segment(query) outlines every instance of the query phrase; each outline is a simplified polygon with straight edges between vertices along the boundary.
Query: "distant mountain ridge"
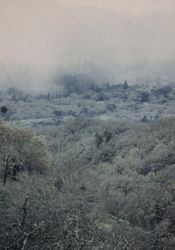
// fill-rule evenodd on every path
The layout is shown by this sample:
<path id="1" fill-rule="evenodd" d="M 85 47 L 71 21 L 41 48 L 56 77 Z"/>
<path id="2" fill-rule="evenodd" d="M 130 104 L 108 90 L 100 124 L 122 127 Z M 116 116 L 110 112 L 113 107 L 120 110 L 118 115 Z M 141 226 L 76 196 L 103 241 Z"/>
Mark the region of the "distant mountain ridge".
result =
<path id="1" fill-rule="evenodd" d="M 129 60 L 147 58 L 160 59 L 175 56 L 175 33 L 171 30 L 172 24 L 175 20 L 173 13 L 156 13 L 148 15 L 136 16 L 128 16 L 105 9 L 101 9 L 92 7 L 84 7 L 62 4 L 45 0 L 29 1 L 14 0 L 14 1 L 5 0 L 1 2 L 0 15 L 0 29 L 1 33 L 0 44 L 0 52 L 1 56 L 0 61 L 17 62 L 32 64 L 46 64 L 74 62 L 91 61 L 107 64 Z"/>
<path id="2" fill-rule="evenodd" d="M 169 80 L 174 81 L 174 76 L 171 71 L 174 66 L 174 60 L 171 66 L 169 59 L 175 58 L 175 34 L 172 29 L 175 22 L 175 18 L 174 11 L 170 12 L 153 13 L 142 15 L 128 15 L 107 9 L 64 4 L 48 0 L 1 0 L 0 5 L 0 70 L 1 74 L 0 79 L 0 85 L 14 84 L 27 85 L 33 83 L 34 86 L 44 83 L 48 83 L 57 69 L 73 72 L 77 71 L 88 74 L 101 81 L 109 81 L 114 79 L 114 81 L 121 82 L 127 79 L 131 82 L 152 82 L 164 71 L 163 75 L 170 74 L 170 77 L 164 77 L 165 81 Z M 141 63 L 142 66 L 131 67 L 125 66 L 146 61 L 148 64 Z M 169 60 L 164 69 L 164 63 L 159 60 Z"/>

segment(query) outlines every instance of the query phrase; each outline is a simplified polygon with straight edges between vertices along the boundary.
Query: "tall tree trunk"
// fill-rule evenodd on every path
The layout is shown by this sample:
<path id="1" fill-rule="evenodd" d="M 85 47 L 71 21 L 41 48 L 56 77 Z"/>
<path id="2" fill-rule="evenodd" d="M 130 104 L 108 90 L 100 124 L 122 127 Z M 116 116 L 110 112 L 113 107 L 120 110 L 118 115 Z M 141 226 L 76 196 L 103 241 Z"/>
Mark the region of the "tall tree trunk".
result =
<path id="1" fill-rule="evenodd" d="M 9 168 L 9 156 L 8 156 L 5 163 L 5 166 L 3 180 L 3 185 L 5 185 L 7 181 L 8 174 Z"/>

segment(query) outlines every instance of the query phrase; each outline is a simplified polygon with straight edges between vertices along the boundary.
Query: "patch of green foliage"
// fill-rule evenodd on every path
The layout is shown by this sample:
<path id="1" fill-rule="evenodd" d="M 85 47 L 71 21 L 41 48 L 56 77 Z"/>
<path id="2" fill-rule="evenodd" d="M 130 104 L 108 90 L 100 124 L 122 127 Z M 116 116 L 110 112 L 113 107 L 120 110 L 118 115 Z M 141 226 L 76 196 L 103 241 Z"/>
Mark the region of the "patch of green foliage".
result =
<path id="1" fill-rule="evenodd" d="M 175 145 L 175 118 L 171 118 L 159 121 L 153 121 L 145 123 L 139 122 L 130 123 L 113 121 L 104 121 L 88 119 L 73 119 L 59 125 L 40 129 L 40 133 L 47 138 L 47 146 L 41 137 L 26 129 L 17 129 L 8 127 L 4 124 L 0 125 L 1 153 L 0 216 L 0 249 L 82 249 L 110 249 L 145 250 L 150 249 L 158 250 L 163 249 L 167 250 L 175 248 L 175 157 L 174 153 Z M 6 155 L 10 155 L 8 178 L 4 186 L 3 179 Z M 21 168 L 12 179 L 14 164 L 22 164 Z"/>

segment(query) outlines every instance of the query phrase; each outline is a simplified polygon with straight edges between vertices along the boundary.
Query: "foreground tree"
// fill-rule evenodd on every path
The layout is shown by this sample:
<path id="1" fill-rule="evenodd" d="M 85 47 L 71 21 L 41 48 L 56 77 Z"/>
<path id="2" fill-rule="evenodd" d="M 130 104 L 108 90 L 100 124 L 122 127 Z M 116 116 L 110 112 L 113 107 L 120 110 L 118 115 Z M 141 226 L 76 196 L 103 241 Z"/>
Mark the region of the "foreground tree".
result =
<path id="1" fill-rule="evenodd" d="M 10 179 L 17 180 L 17 176 L 19 172 L 27 171 L 30 172 L 39 172 L 41 173 L 47 169 L 48 165 L 48 154 L 44 140 L 39 136 L 38 136 L 29 129 L 18 129 L 9 127 L 4 123 L 0 123 L 0 176 L 4 185 L 6 184 L 8 178 Z"/>

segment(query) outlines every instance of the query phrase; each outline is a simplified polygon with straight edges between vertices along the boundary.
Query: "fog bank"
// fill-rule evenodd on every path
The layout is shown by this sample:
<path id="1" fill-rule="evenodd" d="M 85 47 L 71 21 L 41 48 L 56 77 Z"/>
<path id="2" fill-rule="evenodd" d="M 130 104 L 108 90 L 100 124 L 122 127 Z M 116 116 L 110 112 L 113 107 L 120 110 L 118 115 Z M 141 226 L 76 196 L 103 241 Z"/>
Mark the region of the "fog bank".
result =
<path id="1" fill-rule="evenodd" d="M 171 60 L 175 58 L 175 34 L 172 27 L 175 21 L 175 10 L 173 2 L 167 1 L 166 6 L 161 0 L 159 6 L 155 3 L 143 1 L 141 6 L 138 1 L 134 1 L 130 13 L 128 7 L 132 5 L 126 0 L 124 5 L 119 1 L 102 1 L 100 5 L 98 1 L 75 1 L 65 2 L 61 1 L 33 0 L 0 0 L 0 64 L 9 70 L 16 68 L 22 69 L 27 67 L 31 77 L 45 76 L 53 73 L 52 69 L 71 68 L 70 65 L 84 65 L 90 62 L 100 68 L 106 69 L 107 74 L 116 75 L 118 65 L 128 65 L 146 62 L 148 63 L 159 62 L 163 60 Z M 141 11 L 143 7 L 147 8 L 145 12 Z M 167 7 L 163 11 L 163 5 Z M 126 14 L 125 12 L 124 6 L 126 6 Z M 39 73 L 35 73 L 39 68 Z"/>

